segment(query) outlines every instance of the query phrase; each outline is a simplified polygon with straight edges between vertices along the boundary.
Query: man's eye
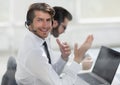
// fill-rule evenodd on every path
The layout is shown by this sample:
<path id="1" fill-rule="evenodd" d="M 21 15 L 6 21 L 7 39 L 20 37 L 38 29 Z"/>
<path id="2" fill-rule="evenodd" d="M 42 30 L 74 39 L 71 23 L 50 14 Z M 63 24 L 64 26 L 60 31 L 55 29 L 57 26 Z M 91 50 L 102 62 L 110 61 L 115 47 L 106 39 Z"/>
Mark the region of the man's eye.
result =
<path id="1" fill-rule="evenodd" d="M 37 21 L 41 21 L 43 20 L 39 20 Z"/>
<path id="2" fill-rule="evenodd" d="M 38 21 L 42 21 L 42 19 L 38 19 L 40 20 L 36 20 Z"/>
<path id="3" fill-rule="evenodd" d="M 47 22 L 51 22 L 51 19 L 48 19 Z"/>

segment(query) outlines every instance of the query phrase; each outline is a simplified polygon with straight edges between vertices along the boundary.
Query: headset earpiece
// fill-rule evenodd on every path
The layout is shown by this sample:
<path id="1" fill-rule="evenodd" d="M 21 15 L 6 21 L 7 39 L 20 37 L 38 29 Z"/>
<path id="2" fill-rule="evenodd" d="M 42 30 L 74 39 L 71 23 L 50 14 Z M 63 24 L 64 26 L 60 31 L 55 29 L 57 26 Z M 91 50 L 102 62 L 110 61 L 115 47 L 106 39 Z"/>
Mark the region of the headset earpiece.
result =
<path id="1" fill-rule="evenodd" d="M 28 26 L 32 23 L 30 22 L 32 21 L 28 20 L 24 23 Z"/>

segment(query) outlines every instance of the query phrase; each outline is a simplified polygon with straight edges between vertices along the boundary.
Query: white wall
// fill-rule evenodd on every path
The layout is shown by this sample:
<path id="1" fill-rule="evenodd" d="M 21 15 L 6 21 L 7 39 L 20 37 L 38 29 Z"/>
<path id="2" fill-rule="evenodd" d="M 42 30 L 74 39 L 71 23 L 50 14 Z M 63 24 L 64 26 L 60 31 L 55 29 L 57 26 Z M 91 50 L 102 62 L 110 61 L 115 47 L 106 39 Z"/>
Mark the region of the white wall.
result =
<path id="1" fill-rule="evenodd" d="M 0 20 L 0 52 L 3 51 L 8 51 L 12 53 L 15 51 L 17 51 L 19 47 L 25 33 L 26 28 L 24 26 L 26 12 L 28 8 L 29 5 L 34 2 L 46 2 L 51 5 L 53 6 L 57 5 L 62 6 L 69 10 L 72 14 L 73 15 L 73 19 L 72 22 L 70 22 L 65 33 L 64 34 L 60 36 L 60 39 L 64 41 L 68 41 L 72 48 L 74 43 L 75 42 L 79 42 L 80 44 L 84 41 L 88 34 L 93 34 L 94 36 L 94 40 L 93 47 L 98 47 L 102 45 L 104 45 L 115 46 L 120 47 L 120 38 L 119 40 L 120 32 L 120 17 L 119 13 L 120 11 L 114 11 L 119 9 L 118 5 L 112 7 L 117 7 L 111 9 L 111 13 L 114 13 L 109 15 L 110 16 L 107 20 L 103 17 L 107 17 L 107 10 L 105 14 L 101 12 L 104 12 L 104 5 L 106 10 L 108 9 L 106 8 L 112 5 L 108 5 L 111 4 L 114 5 L 120 2 L 119 0 L 106 0 L 105 2 L 108 2 L 109 4 L 105 4 L 104 2 L 104 0 L 98 0 L 93 3 L 92 2 L 94 2 L 94 0 L 89 0 L 90 4 L 88 6 L 84 6 L 87 5 L 87 0 L 81 1 L 83 0 L 59 0 L 61 1 L 55 0 L 9 0 L 9 4 L 8 8 L 9 10 L 7 14 L 6 12 L 6 17 L 8 16 L 9 17 L 5 24 Z M 53 48 L 56 49 L 58 48 L 55 42 L 55 39 L 52 40 L 53 46 Z M 96 18 L 90 18 L 96 16 L 97 12 L 100 12 L 101 14 Z M 93 8 L 88 9 L 87 7 L 91 6 L 91 5 L 96 4 L 94 3 L 99 4 L 97 5 L 92 6 Z M 94 12 L 92 16 L 89 17 L 89 14 L 91 14 L 91 11 Z M 84 16 L 82 15 L 88 11 L 86 10 L 90 10 L 87 12 L 89 13 Z M 111 19 L 112 16 L 116 17 L 113 19 Z M 116 16 L 114 12 L 118 12 Z M 102 9 L 99 9 L 99 7 L 102 7 Z M 93 9 L 97 9 L 99 11 L 97 11 Z M 101 16 L 104 16 L 100 19 L 100 18 Z M 87 11 L 83 11 L 83 9 L 85 10 Z M 80 4 L 84 3 L 83 4 L 83 5 Z M 89 18 L 84 18 L 87 17 Z M 109 10 L 108 12 L 110 12 Z M 1 17 L 0 18 L 1 19 L 2 19 Z M 6 18 L 4 19 L 6 20 Z M 83 7 L 85 8 L 82 8 Z M 2 8 L 1 9 L 2 11 Z"/>
<path id="2" fill-rule="evenodd" d="M 75 42 L 79 43 L 79 45 L 82 44 L 85 39 L 89 34 L 93 34 L 94 38 L 93 45 L 92 47 L 96 48 L 97 47 L 101 47 L 99 46 L 104 45 L 112 47 L 120 47 L 120 37 L 119 39 L 120 33 L 120 25 L 118 24 L 88 24 L 86 25 L 69 25 L 66 31 L 63 35 L 60 36 L 60 39 L 63 41 L 67 41 L 71 46 L 72 47 L 73 47 Z M 53 48 L 55 48 L 57 44 L 56 45 L 55 40 L 54 37 L 52 43 L 54 43 L 53 46 L 54 44 Z"/>

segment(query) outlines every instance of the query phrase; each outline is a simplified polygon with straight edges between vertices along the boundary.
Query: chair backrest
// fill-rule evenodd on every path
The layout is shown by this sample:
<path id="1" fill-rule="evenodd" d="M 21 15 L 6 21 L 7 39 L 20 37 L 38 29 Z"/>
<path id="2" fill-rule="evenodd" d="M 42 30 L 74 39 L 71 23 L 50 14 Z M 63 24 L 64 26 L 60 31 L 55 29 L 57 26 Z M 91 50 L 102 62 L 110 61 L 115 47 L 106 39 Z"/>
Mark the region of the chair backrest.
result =
<path id="1" fill-rule="evenodd" d="M 15 78 L 15 74 L 17 65 L 15 58 L 10 56 L 7 63 L 7 69 L 5 73 L 2 78 L 2 81 L 1 85 L 17 85 Z"/>

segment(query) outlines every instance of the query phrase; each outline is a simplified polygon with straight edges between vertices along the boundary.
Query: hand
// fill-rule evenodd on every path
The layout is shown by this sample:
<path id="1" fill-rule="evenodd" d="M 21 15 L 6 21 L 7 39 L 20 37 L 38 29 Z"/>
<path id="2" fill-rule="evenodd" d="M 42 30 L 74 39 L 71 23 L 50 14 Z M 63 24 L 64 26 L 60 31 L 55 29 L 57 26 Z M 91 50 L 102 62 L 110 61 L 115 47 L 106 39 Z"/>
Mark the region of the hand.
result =
<path id="1" fill-rule="evenodd" d="M 78 63 L 80 63 L 82 61 L 83 57 L 87 51 L 91 46 L 93 41 L 93 35 L 89 35 L 86 39 L 84 43 L 82 44 L 80 48 L 78 48 L 78 44 L 75 44 L 74 49 L 74 57 L 75 55 L 74 60 Z"/>
<path id="2" fill-rule="evenodd" d="M 62 43 L 61 43 L 59 39 L 56 39 L 56 41 L 58 44 L 62 55 L 61 55 L 63 59 L 63 60 L 67 61 L 68 60 L 68 56 L 71 54 L 71 50 L 70 47 L 66 42 Z"/>
<path id="3" fill-rule="evenodd" d="M 89 70 L 92 66 L 93 61 L 91 56 L 89 56 L 85 57 L 85 58 L 82 62 L 82 69 L 85 70 Z"/>

